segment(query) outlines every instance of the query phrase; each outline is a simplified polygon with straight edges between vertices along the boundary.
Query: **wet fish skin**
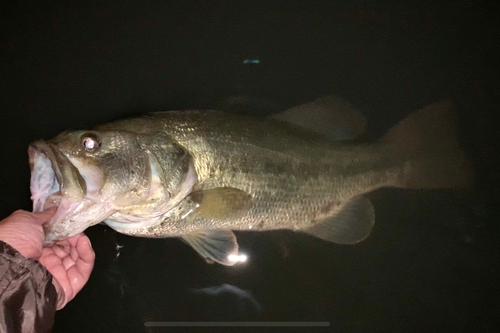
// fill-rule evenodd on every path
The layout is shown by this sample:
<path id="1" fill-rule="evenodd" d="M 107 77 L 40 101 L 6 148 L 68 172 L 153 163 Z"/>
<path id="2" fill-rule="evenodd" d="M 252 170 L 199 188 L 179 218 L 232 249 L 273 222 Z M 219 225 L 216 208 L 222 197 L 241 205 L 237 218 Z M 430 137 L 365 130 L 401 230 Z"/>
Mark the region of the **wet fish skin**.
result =
<path id="1" fill-rule="evenodd" d="M 280 229 L 284 228 L 298 230 L 308 227 L 317 219 L 334 214 L 342 204 L 355 196 L 394 182 L 401 167 L 399 161 L 386 158 L 382 147 L 372 146 L 339 146 L 335 151 L 335 144 L 327 140 L 322 136 L 285 123 L 272 120 L 238 116 L 215 111 L 185 111 L 160 113 L 137 122 L 120 122 L 97 128 L 106 131 L 122 129 L 137 133 L 149 133 L 154 123 L 154 130 L 166 133 L 192 156 L 198 179 L 193 191 L 228 187 L 238 189 L 251 195 L 253 203 L 252 208 L 243 216 L 237 219 L 231 218 L 217 220 L 198 218 L 187 223 L 180 223 L 181 217 L 188 209 L 180 210 L 176 221 L 173 215 L 157 226 L 146 229 L 123 231 L 128 234 L 155 237 L 176 236 L 202 229 L 261 230 Z"/>
<path id="2" fill-rule="evenodd" d="M 42 181 L 55 176 L 59 184 L 78 184 L 85 180 L 78 192 L 85 191 L 83 201 L 70 201 L 64 193 L 49 193 L 50 198 L 61 196 L 57 217 L 46 226 L 47 241 L 68 237 L 102 220 L 119 232 L 140 237 L 180 237 L 209 261 L 229 265 L 235 264 L 229 258 L 239 251 L 233 230 L 263 231 L 277 229 L 289 229 L 305 232 L 322 239 L 343 244 L 354 244 L 368 237 L 374 225 L 374 208 L 364 194 L 384 186 L 412 188 L 460 187 L 470 185 L 471 171 L 465 155 L 458 146 L 453 126 L 453 105 L 448 101 L 441 101 L 415 112 L 389 131 L 379 142 L 359 145 L 331 140 L 332 135 L 325 135 L 283 120 L 244 116 L 214 111 L 168 111 L 101 125 L 90 131 L 67 131 L 47 143 L 64 164 L 59 165 L 56 159 L 51 160 L 58 167 L 70 167 L 72 172 L 50 174 L 44 178 L 50 156 L 30 165 L 42 165 L 39 170 L 33 170 L 32 192 L 50 187 L 50 191 L 55 192 L 55 182 Z M 349 116 L 349 105 L 343 102 L 341 120 L 348 127 L 351 120 L 353 129 L 341 133 L 360 133 L 364 124 L 358 111 Z M 335 105 L 336 99 L 322 100 L 290 112 L 296 120 L 298 111 L 329 111 L 324 105 Z M 34 145 L 30 156 L 43 153 Z"/>

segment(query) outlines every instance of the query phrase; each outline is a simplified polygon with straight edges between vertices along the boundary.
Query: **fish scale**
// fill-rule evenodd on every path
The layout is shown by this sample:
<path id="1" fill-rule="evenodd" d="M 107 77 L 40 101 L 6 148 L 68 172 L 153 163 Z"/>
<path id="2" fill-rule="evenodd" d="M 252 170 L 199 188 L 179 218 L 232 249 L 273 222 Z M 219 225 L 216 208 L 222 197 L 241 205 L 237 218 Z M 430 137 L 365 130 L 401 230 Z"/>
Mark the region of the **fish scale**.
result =
<path id="1" fill-rule="evenodd" d="M 32 170 L 32 196 L 43 202 L 48 196 L 41 191 L 49 184 L 60 184 L 61 190 L 50 195 L 59 205 L 56 216 L 45 228 L 47 241 L 64 239 L 102 220 L 118 232 L 139 237 L 180 237 L 210 262 L 232 265 L 234 255 L 238 253 L 237 241 L 231 230 L 248 230 L 257 231 L 288 229 L 305 232 L 321 239 L 341 244 L 354 244 L 368 237 L 374 225 L 374 207 L 363 194 L 385 186 L 413 188 L 461 187 L 470 185 L 471 171 L 465 154 L 459 149 L 453 127 L 452 102 L 442 101 L 417 111 L 390 130 L 379 142 L 368 144 L 332 141 L 331 137 L 345 137 L 347 132 L 361 134 L 366 120 L 355 110 L 350 110 L 343 101 L 338 122 L 351 127 L 337 135 L 315 132 L 307 121 L 308 117 L 319 110 L 326 113 L 324 119 L 335 120 L 337 98 L 330 96 L 287 111 L 275 119 L 251 117 L 208 110 L 196 110 L 163 112 L 101 125 L 90 131 L 68 131 L 47 142 L 41 141 L 33 143 L 29 151 Z M 51 161 L 52 171 L 46 163 L 36 163 L 41 157 Z M 304 121 L 296 116 L 304 112 Z"/>
<path id="2" fill-rule="evenodd" d="M 198 177 L 197 190 L 205 190 L 213 188 L 230 186 L 248 193 L 254 198 L 253 207 L 245 216 L 220 225 L 208 219 L 196 220 L 194 229 L 209 228 L 225 228 L 229 225 L 231 230 L 248 230 L 251 225 L 253 230 L 263 230 L 289 228 L 300 230 L 314 223 L 317 213 L 331 201 L 344 202 L 353 197 L 389 183 L 387 163 L 364 165 L 355 165 L 355 170 L 345 170 L 341 165 L 337 167 L 315 162 L 307 162 L 307 155 L 302 158 L 297 152 L 294 157 L 287 154 L 288 146 L 281 141 L 283 133 L 290 133 L 298 129 L 280 122 L 271 122 L 275 135 L 281 140 L 259 139 L 262 132 L 262 122 L 251 118 L 246 119 L 212 111 L 193 111 L 184 113 L 169 112 L 155 114 L 163 126 L 163 130 L 167 133 L 193 156 Z M 301 138 L 294 138 L 293 145 L 303 147 L 297 151 L 306 150 L 311 144 L 310 140 L 315 134 L 304 131 Z M 180 222 L 170 222 L 154 228 L 154 237 L 165 237 L 172 233 L 172 227 Z M 344 160 L 352 156 L 352 152 L 345 149 L 345 157 L 340 153 L 335 154 L 339 160 Z M 320 135 L 316 135 L 313 142 L 319 142 L 321 147 L 333 149 L 325 144 Z M 143 234 L 149 232 L 142 230 L 127 230 L 127 234 Z M 245 123 L 245 132 L 233 130 L 241 123 Z M 365 149 L 374 157 L 374 147 L 367 146 Z M 268 125 L 265 132 L 269 137 L 271 129 Z M 344 176 L 349 173 L 353 175 L 348 179 Z M 379 168 L 379 172 L 372 171 Z M 355 151 L 360 151 L 358 146 Z"/>

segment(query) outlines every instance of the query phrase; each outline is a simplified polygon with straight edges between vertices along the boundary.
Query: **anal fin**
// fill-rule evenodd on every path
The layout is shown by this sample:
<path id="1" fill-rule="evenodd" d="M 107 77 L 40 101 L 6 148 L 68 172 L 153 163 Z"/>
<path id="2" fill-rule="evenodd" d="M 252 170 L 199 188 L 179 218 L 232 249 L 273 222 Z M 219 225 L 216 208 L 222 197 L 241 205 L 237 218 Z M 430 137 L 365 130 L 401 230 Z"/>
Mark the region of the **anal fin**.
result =
<path id="1" fill-rule="evenodd" d="M 375 220 L 374 208 L 369 199 L 362 196 L 358 196 L 350 201 L 334 216 L 318 220 L 314 226 L 301 230 L 306 233 L 324 240 L 340 244 L 355 244 L 361 242 L 369 236 L 373 228 Z"/>

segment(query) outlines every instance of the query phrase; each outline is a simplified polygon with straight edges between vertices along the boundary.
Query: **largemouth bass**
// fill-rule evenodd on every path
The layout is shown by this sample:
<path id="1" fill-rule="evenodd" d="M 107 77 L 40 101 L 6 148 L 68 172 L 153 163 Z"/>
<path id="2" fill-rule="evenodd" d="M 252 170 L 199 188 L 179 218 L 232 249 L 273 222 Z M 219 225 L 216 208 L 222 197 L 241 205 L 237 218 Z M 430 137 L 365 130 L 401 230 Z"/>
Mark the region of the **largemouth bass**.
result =
<path id="1" fill-rule="evenodd" d="M 332 135 L 325 135 L 326 116 L 342 127 L 343 139 L 349 139 L 361 134 L 365 119 L 348 104 L 331 95 L 271 118 L 257 118 L 214 111 L 176 111 L 160 112 L 98 126 L 91 130 L 66 131 L 49 141 L 36 141 L 29 146 L 33 211 L 42 211 L 56 205 L 57 210 L 52 220 L 45 225 L 46 241 L 51 242 L 69 237 L 103 221 L 118 232 L 139 237 L 181 237 L 206 259 L 226 265 L 233 265 L 238 246 L 233 230 L 263 231 L 277 229 L 289 229 L 302 232 L 340 244 L 353 244 L 368 238 L 375 221 L 374 208 L 364 194 L 382 187 L 422 188 L 461 187 L 471 185 L 471 170 L 465 155 L 459 148 L 453 126 L 452 102 L 440 101 L 412 114 L 389 131 L 379 142 L 359 145 L 332 140 Z M 323 115 L 318 118 L 318 109 Z"/>

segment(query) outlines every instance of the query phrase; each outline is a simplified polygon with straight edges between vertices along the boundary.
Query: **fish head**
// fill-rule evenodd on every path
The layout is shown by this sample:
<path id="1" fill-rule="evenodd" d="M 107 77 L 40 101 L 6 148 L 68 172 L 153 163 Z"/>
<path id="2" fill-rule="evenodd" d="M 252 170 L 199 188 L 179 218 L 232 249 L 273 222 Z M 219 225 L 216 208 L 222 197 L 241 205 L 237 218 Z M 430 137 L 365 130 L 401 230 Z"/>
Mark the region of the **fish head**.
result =
<path id="1" fill-rule="evenodd" d="M 144 144 L 142 136 L 128 131 L 113 130 L 109 131 L 66 131 L 49 141 L 35 141 L 28 148 L 31 172 L 31 182 L 30 187 L 33 203 L 33 212 L 40 212 L 57 205 L 57 210 L 53 218 L 44 225 L 47 243 L 64 239 L 83 231 L 88 227 L 99 223 L 107 219 L 122 223 L 137 222 L 161 215 L 172 205 L 173 192 L 170 187 L 182 186 L 184 177 L 175 182 L 167 178 L 170 174 L 163 171 L 164 164 L 171 165 L 166 161 L 159 160 Z M 174 158 L 180 158 L 178 153 Z"/>

